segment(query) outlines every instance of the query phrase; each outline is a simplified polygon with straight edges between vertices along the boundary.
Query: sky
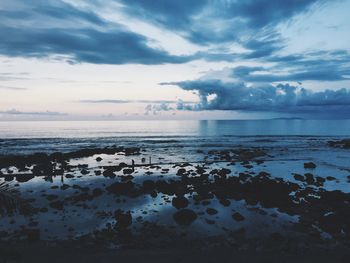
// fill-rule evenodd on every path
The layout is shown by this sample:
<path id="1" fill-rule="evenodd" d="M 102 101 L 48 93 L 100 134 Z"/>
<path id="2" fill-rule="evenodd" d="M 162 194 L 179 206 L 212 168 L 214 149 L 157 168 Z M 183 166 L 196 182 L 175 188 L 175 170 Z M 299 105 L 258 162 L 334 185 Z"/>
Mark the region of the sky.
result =
<path id="1" fill-rule="evenodd" d="M 276 118 L 350 119 L 350 0 L 142 0 L 0 0 L 0 121 L 27 120 L 99 120 L 188 119 L 253 119 Z"/>

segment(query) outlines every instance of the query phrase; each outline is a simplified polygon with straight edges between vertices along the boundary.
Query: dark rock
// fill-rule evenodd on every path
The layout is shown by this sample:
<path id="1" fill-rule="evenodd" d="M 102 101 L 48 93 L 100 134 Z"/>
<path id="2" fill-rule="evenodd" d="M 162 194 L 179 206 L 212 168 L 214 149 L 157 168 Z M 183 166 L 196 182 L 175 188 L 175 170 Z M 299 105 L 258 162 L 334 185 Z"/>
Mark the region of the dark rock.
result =
<path id="1" fill-rule="evenodd" d="M 336 178 L 332 176 L 328 176 L 325 178 L 329 181 L 337 180 L 336 179 Z"/>
<path id="2" fill-rule="evenodd" d="M 61 186 L 61 190 L 65 190 L 71 187 L 69 186 L 71 185 L 64 184 Z"/>
<path id="3" fill-rule="evenodd" d="M 316 164 L 315 164 L 312 162 L 306 162 L 308 163 L 304 163 L 304 168 L 308 169 L 312 169 L 316 168 Z"/>
<path id="4" fill-rule="evenodd" d="M 92 195 L 95 197 L 102 195 L 103 191 L 103 190 L 99 188 L 95 188 L 92 192 Z"/>
<path id="5" fill-rule="evenodd" d="M 55 201 L 50 203 L 50 207 L 51 207 L 58 210 L 63 210 L 63 202 L 61 201 Z"/>
<path id="6" fill-rule="evenodd" d="M 178 196 L 180 197 L 174 197 L 172 200 L 172 204 L 175 208 L 180 209 L 187 207 L 189 202 L 188 203 L 188 199 L 183 196 Z"/>
<path id="7" fill-rule="evenodd" d="M 130 168 L 126 168 L 124 169 L 123 170 L 123 174 L 131 174 L 135 171 L 134 170 Z"/>
<path id="8" fill-rule="evenodd" d="M 14 180 L 14 176 L 12 175 L 7 174 L 5 175 L 4 176 L 5 181 L 13 181 Z M 0 172 L 1 174 L 1 170 Z"/>
<path id="9" fill-rule="evenodd" d="M 217 173 L 219 176 L 224 177 L 231 173 L 231 170 L 230 170 L 226 168 L 221 168 L 223 169 L 220 169 Z"/>
<path id="10" fill-rule="evenodd" d="M 173 216 L 174 219 L 177 224 L 187 226 L 192 224 L 197 218 L 197 216 L 195 212 L 189 209 L 182 209 L 175 213 Z"/>
<path id="11" fill-rule="evenodd" d="M 298 174 L 294 174 L 294 179 L 298 181 L 304 182 L 305 181 L 305 177 L 302 175 Z"/>
<path id="12" fill-rule="evenodd" d="M 154 190 L 150 192 L 150 196 L 153 198 L 156 198 L 158 194 L 156 193 L 158 192 Z"/>
<path id="13" fill-rule="evenodd" d="M 47 200 L 51 201 L 56 199 L 59 197 L 56 195 L 51 194 L 46 197 L 47 199 Z"/>
<path id="14" fill-rule="evenodd" d="M 113 169 L 107 168 L 105 171 L 104 169 L 103 176 L 113 178 L 117 175 L 115 174 Z"/>
<path id="15" fill-rule="evenodd" d="M 223 198 L 222 198 L 219 200 L 220 204 L 221 204 L 226 207 L 230 206 L 231 203 L 230 200 Z"/>
<path id="16" fill-rule="evenodd" d="M 34 178 L 34 175 L 28 174 L 21 174 L 23 175 L 18 175 L 16 176 L 16 180 L 21 183 L 26 182 Z"/>
<path id="17" fill-rule="evenodd" d="M 242 221 L 246 218 L 244 216 L 237 212 L 235 212 L 232 216 L 233 219 L 237 221 Z"/>
<path id="18" fill-rule="evenodd" d="M 96 160 L 97 162 L 101 162 L 103 159 L 101 157 L 97 157 Z"/>
<path id="19" fill-rule="evenodd" d="M 177 175 L 180 176 L 184 175 L 186 173 L 186 169 L 182 168 L 181 168 L 177 171 Z"/>
<path id="20" fill-rule="evenodd" d="M 125 213 L 121 210 L 117 210 L 114 215 L 114 216 L 117 221 L 117 226 L 121 228 L 125 228 L 129 227 L 132 223 L 132 217 L 130 211 L 129 211 Z"/>
<path id="21" fill-rule="evenodd" d="M 81 172 L 82 175 L 86 175 L 90 173 L 91 172 L 86 169 L 82 169 Z"/>
<path id="22" fill-rule="evenodd" d="M 212 215 L 216 214 L 219 212 L 215 209 L 211 208 L 207 208 L 206 210 L 207 214 Z"/>
<path id="23" fill-rule="evenodd" d="M 206 219 L 205 218 L 206 223 L 210 225 L 211 225 L 215 224 L 215 221 L 214 220 Z"/>
<path id="24" fill-rule="evenodd" d="M 23 230 L 22 231 L 22 232 L 28 241 L 39 241 L 40 239 L 40 229 L 25 229 Z"/>
<path id="25" fill-rule="evenodd" d="M 328 142 L 329 146 L 334 147 L 342 148 L 346 149 L 350 149 L 350 139 L 345 139 L 341 140 L 335 141 L 330 141 Z"/>
<path id="26" fill-rule="evenodd" d="M 156 184 L 155 183 L 154 181 L 150 180 L 145 180 L 142 185 L 143 189 L 147 191 L 148 190 L 152 190 L 154 189 Z"/>
<path id="27" fill-rule="evenodd" d="M 306 173 L 305 175 L 306 179 L 307 180 L 305 180 L 307 184 L 314 184 L 315 182 L 313 174 L 309 173 Z"/>

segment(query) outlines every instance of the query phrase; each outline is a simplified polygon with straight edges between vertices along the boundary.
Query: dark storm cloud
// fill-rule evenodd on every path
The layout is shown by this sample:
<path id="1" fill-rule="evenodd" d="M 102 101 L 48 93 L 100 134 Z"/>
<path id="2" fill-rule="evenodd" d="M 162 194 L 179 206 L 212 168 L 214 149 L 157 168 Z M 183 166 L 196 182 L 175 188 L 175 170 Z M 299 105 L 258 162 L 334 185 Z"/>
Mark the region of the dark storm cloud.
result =
<path id="1" fill-rule="evenodd" d="M 131 32 L 116 30 L 105 32 L 93 29 L 63 29 L 59 28 L 41 29 L 15 29 L 4 26 L 0 28 L 0 34 L 8 37 L 4 38 L 0 43 L 0 53 L 9 56 L 34 57 L 44 57 L 56 54 L 61 55 L 66 55 L 75 62 L 86 62 L 98 64 L 121 64 L 130 63 L 151 64 L 174 63 L 182 63 L 187 61 L 189 57 L 171 56 L 165 51 L 148 47 L 146 43 L 147 39 L 140 35 Z"/>
<path id="2" fill-rule="evenodd" d="M 93 12 L 79 9 L 67 3 L 59 1 L 43 1 L 33 0 L 24 5 L 20 5 L 24 10 L 18 10 L 17 8 L 8 10 L 0 10 L 0 16 L 4 19 L 10 20 L 15 19 L 24 19 L 34 21 L 38 16 L 45 18 L 63 20 L 68 20 L 88 22 L 93 24 L 102 26 L 105 25 L 109 25 L 106 21 Z"/>
<path id="3" fill-rule="evenodd" d="M 319 0 L 286 0 L 282 1 L 278 0 L 247 0 L 243 1 L 229 0 L 205 0 L 201 1 L 195 0 L 136 0 L 134 1 L 120 0 L 124 5 L 124 9 L 130 14 L 157 24 L 165 28 L 178 31 L 190 40 L 198 44 L 205 44 L 213 42 L 231 41 L 236 38 L 245 30 L 260 30 L 271 26 L 272 27 L 281 22 L 286 21 L 296 14 L 307 10 L 313 4 L 317 2 L 324 2 Z M 214 26 L 210 25 L 211 22 L 222 19 L 225 21 L 225 26 L 220 27 L 219 23 Z M 215 28 L 215 30 L 210 29 Z"/>
<path id="4" fill-rule="evenodd" d="M 2 9 L 0 13 L 0 34 L 2 38 L 0 42 L 0 54 L 7 56 L 34 57 L 46 57 L 54 55 L 60 55 L 65 57 L 73 63 L 78 62 L 86 62 L 100 64 L 122 64 L 131 63 L 148 64 L 181 63 L 186 62 L 193 57 L 173 56 L 163 50 L 157 48 L 153 48 L 148 45 L 149 39 L 142 35 L 130 31 L 121 25 L 106 21 L 93 12 L 81 10 L 71 5 L 58 1 L 35 1 L 30 3 L 13 1 L 19 5 L 15 8 L 7 10 Z"/>
<path id="5" fill-rule="evenodd" d="M 132 32 L 118 24 L 106 20 L 89 8 L 73 5 L 60 1 L 47 1 L 35 0 L 31 1 L 5 0 L 0 6 L 0 32 L 2 39 L 0 46 L 0 54 L 8 56 L 35 57 L 45 57 L 53 55 L 61 55 L 66 56 L 73 62 L 85 62 L 101 64 L 122 64 L 131 63 L 148 64 L 181 63 L 200 58 L 208 60 L 225 60 L 223 55 L 218 54 L 214 55 L 201 53 L 191 56 L 174 56 L 165 51 L 148 45 L 149 39 L 142 35 Z M 270 55 L 281 47 L 281 39 L 274 29 L 277 24 L 288 20 L 296 14 L 308 10 L 313 4 L 325 0 L 287 0 L 283 1 L 271 0 L 250 0 L 246 1 L 216 0 L 137 0 L 133 1 L 115 0 L 123 5 L 122 10 L 138 19 L 159 25 L 166 29 L 176 32 L 196 44 L 203 45 L 214 43 L 222 43 L 235 41 L 250 51 L 245 58 L 260 58 Z M 109 3 L 99 1 L 95 8 Z M 92 3 L 85 3 L 88 7 Z M 262 36 L 257 35 L 258 31 Z"/>
<path id="6" fill-rule="evenodd" d="M 232 77 L 241 81 L 248 82 L 276 82 L 291 81 L 298 82 L 310 80 L 319 81 L 331 81 L 350 80 L 350 56 L 345 50 L 338 50 L 329 52 L 323 51 L 283 57 L 276 57 L 272 56 L 267 61 L 267 62 L 271 61 L 276 63 L 276 66 L 265 67 L 261 66 L 255 67 L 243 66 L 239 66 L 232 69 Z"/>
<path id="7" fill-rule="evenodd" d="M 214 80 L 204 80 L 186 81 L 170 83 L 160 83 L 163 85 L 176 85 L 185 90 L 194 91 L 198 92 L 200 103 L 191 106 L 186 104 L 178 105 L 178 109 L 187 110 L 229 110 L 252 111 L 286 112 L 287 113 L 320 113 L 329 111 L 345 113 L 350 117 L 350 90 L 345 89 L 320 91 L 316 92 L 303 88 L 299 88 L 287 84 L 269 85 L 271 84 L 248 86 L 244 82 L 231 83 L 227 83 L 220 80 L 212 79 Z M 208 98 L 212 95 L 212 99 Z"/>

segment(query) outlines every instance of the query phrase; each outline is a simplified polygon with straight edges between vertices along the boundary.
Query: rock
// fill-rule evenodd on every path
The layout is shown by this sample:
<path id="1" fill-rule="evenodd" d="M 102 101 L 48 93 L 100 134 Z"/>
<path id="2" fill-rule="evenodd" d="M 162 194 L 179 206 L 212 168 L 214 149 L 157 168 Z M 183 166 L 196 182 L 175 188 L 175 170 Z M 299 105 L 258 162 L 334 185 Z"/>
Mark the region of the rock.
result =
<path id="1" fill-rule="evenodd" d="M 91 172 L 86 169 L 82 169 L 81 172 L 82 175 L 86 175 L 90 173 Z"/>
<path id="2" fill-rule="evenodd" d="M 231 170 L 226 168 L 221 168 L 223 169 L 220 169 L 217 173 L 219 176 L 224 177 L 231 173 Z"/>
<path id="3" fill-rule="evenodd" d="M 142 184 L 142 186 L 145 191 L 152 190 L 155 188 L 155 182 L 151 180 L 145 180 Z"/>
<path id="4" fill-rule="evenodd" d="M 206 219 L 205 218 L 206 223 L 210 225 L 211 225 L 215 224 L 215 221 L 214 220 Z"/>
<path id="5" fill-rule="evenodd" d="M 196 214 L 193 210 L 187 209 L 182 209 L 175 213 L 173 216 L 174 219 L 177 224 L 186 226 L 190 225 L 197 219 L 197 215 Z"/>
<path id="6" fill-rule="evenodd" d="M 48 208 L 44 207 L 39 210 L 41 213 L 45 213 L 48 212 Z"/>
<path id="7" fill-rule="evenodd" d="M 205 173 L 205 169 L 203 167 L 199 167 L 198 165 L 196 172 L 199 174 L 204 174 Z"/>
<path id="8" fill-rule="evenodd" d="M 313 174 L 309 173 L 307 173 L 305 174 L 306 180 L 304 180 L 308 183 L 306 184 L 314 184 L 315 182 Z"/>
<path id="9" fill-rule="evenodd" d="M 230 200 L 223 198 L 222 198 L 219 200 L 220 204 L 221 204 L 226 207 L 230 206 L 231 203 Z"/>
<path id="10" fill-rule="evenodd" d="M 103 191 L 103 190 L 99 188 L 95 188 L 92 192 L 92 195 L 95 197 L 102 195 Z"/>
<path id="11" fill-rule="evenodd" d="M 330 141 L 328 142 L 329 146 L 333 147 L 337 147 L 346 149 L 350 149 L 350 139 L 345 139 L 341 140 L 335 141 Z"/>
<path id="12" fill-rule="evenodd" d="M 177 171 L 177 175 L 180 176 L 184 175 L 186 173 L 186 169 L 182 168 L 181 168 Z"/>
<path id="13" fill-rule="evenodd" d="M 34 178 L 34 175 L 28 174 L 24 174 L 16 176 L 16 180 L 21 183 L 26 182 Z"/>
<path id="14" fill-rule="evenodd" d="M 69 186 L 71 185 L 64 184 L 61 186 L 61 190 L 65 190 L 71 187 Z"/>
<path id="15" fill-rule="evenodd" d="M 47 200 L 51 201 L 56 199 L 59 197 L 57 195 L 49 194 L 51 195 L 47 195 L 46 199 L 47 197 Z"/>
<path id="16" fill-rule="evenodd" d="M 123 170 L 123 174 L 131 174 L 135 171 L 134 170 L 130 168 L 126 168 L 124 169 Z"/>
<path id="17" fill-rule="evenodd" d="M 317 176 L 316 179 L 316 181 L 320 183 L 323 183 L 327 180 L 325 178 Z"/>
<path id="18" fill-rule="evenodd" d="M 312 169 L 316 168 L 316 164 L 315 164 L 312 162 L 306 162 L 308 163 L 304 163 L 304 168 L 308 169 Z"/>
<path id="19" fill-rule="evenodd" d="M 39 241 L 40 239 L 40 229 L 24 229 L 23 228 L 22 233 L 26 238 L 29 241 Z"/>
<path id="20" fill-rule="evenodd" d="M 125 228 L 129 227 L 132 223 L 132 217 L 130 211 L 129 211 L 125 213 L 121 210 L 117 210 L 114 215 L 114 216 L 117 221 L 117 226 L 121 228 Z"/>
<path id="21" fill-rule="evenodd" d="M 294 179 L 298 181 L 304 182 L 305 180 L 304 176 L 299 174 L 294 174 Z"/>
<path id="22" fill-rule="evenodd" d="M 96 160 L 97 162 L 101 162 L 103 159 L 101 157 L 97 157 Z"/>
<path id="23" fill-rule="evenodd" d="M 246 218 L 244 216 L 237 212 L 235 212 L 232 216 L 233 219 L 237 221 L 242 221 Z"/>
<path id="24" fill-rule="evenodd" d="M 65 176 L 67 179 L 74 178 L 74 175 L 70 174 L 66 174 Z"/>
<path id="25" fill-rule="evenodd" d="M 58 210 L 63 210 L 63 202 L 61 201 L 55 201 L 50 203 L 50 207 L 51 207 Z"/>
<path id="26" fill-rule="evenodd" d="M 115 174 L 113 169 L 107 168 L 105 171 L 104 169 L 103 176 L 113 178 L 117 175 Z"/>
<path id="27" fill-rule="evenodd" d="M 212 215 L 216 214 L 219 212 L 215 209 L 211 208 L 207 208 L 206 210 L 207 214 Z"/>
<path id="28" fill-rule="evenodd" d="M 156 198 L 158 194 L 156 193 L 158 192 L 154 190 L 150 192 L 150 196 L 153 198 Z"/>
<path id="29" fill-rule="evenodd" d="M 332 176 L 328 176 L 327 175 L 326 180 L 331 181 L 336 180 L 336 178 Z"/>
<path id="30" fill-rule="evenodd" d="M 5 181 L 13 181 L 14 180 L 14 176 L 12 175 L 7 174 L 5 175 L 4 176 Z M 0 172 L 1 174 L 1 170 Z"/>
<path id="31" fill-rule="evenodd" d="M 187 207 L 189 202 L 188 202 L 187 198 L 184 197 L 184 196 L 180 196 L 178 197 L 174 197 L 172 200 L 172 204 L 175 208 L 180 209 Z"/>

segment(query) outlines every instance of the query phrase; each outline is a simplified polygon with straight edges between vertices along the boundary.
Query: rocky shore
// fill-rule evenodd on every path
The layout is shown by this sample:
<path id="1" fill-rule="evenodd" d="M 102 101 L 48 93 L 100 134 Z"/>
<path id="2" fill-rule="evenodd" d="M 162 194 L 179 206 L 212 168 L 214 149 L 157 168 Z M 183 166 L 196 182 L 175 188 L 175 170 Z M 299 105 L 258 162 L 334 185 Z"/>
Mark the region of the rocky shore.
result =
<path id="1" fill-rule="evenodd" d="M 161 157 L 157 158 L 141 147 L 111 147 L 82 149 L 73 152 L 37 153 L 30 155 L 0 156 L 0 235 L 1 253 L 8 262 L 23 262 L 23 256 L 39 260 L 31 249 L 41 249 L 43 257 L 56 251 L 69 254 L 73 263 L 77 256 L 72 252 L 81 250 L 87 255 L 91 254 L 90 260 L 98 255 L 106 255 L 123 257 L 139 261 L 146 253 L 155 263 L 167 256 L 179 255 L 186 262 L 197 258 L 204 262 L 214 262 L 214 254 L 220 255 L 219 250 L 231 256 L 251 258 L 249 262 L 266 262 L 253 260 L 265 259 L 275 263 L 276 255 L 284 255 L 287 263 L 296 256 L 309 255 L 320 262 L 324 262 L 328 255 L 333 255 L 333 262 L 344 262 L 350 247 L 350 191 L 342 190 L 350 187 L 350 166 L 345 165 L 335 170 L 339 172 L 325 176 L 323 166 L 312 159 L 294 159 L 285 174 L 280 174 L 281 170 L 272 169 L 276 162 L 276 152 L 266 147 L 246 147 L 197 149 L 195 153 L 201 157 L 194 161 L 167 161 Z M 338 141 L 324 141 L 330 151 L 335 148 L 345 156 L 349 155 L 346 139 Z M 130 251 L 136 251 L 139 256 L 130 257 Z M 186 251 L 190 248 L 195 252 L 189 256 Z M 206 251 L 209 257 L 203 257 L 201 250 Z M 284 154 L 288 157 L 288 149 L 283 149 Z M 155 251 L 159 251 L 159 257 L 155 259 Z M 337 183 L 343 187 L 337 190 Z"/>

